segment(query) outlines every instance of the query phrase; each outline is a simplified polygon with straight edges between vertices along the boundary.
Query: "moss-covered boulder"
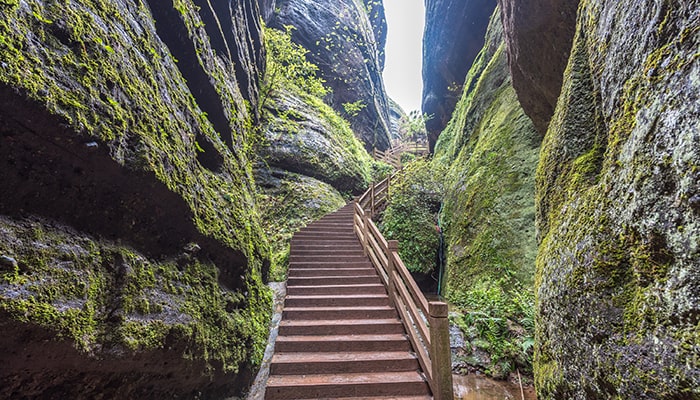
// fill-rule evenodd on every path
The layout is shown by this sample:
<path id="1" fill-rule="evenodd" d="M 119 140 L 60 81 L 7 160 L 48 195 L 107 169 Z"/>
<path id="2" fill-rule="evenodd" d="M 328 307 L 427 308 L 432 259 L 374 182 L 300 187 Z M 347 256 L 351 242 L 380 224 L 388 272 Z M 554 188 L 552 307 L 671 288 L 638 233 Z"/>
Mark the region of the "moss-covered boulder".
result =
<path id="1" fill-rule="evenodd" d="M 493 376 L 504 377 L 516 368 L 530 369 L 533 328 L 533 286 L 536 245 L 534 226 L 535 214 L 535 170 L 538 158 L 540 140 L 531 121 L 523 112 L 511 83 L 499 10 L 491 18 L 484 46 L 471 68 L 464 84 L 465 90 L 456 108 L 451 121 L 438 140 L 434 162 L 447 167 L 444 202 L 441 217 L 445 236 L 447 259 L 444 292 L 447 298 L 457 306 L 461 313 L 456 322 L 462 327 L 470 341 L 465 362 L 485 370 Z M 485 360 L 479 355 L 484 352 L 489 355 Z"/>
<path id="2" fill-rule="evenodd" d="M 269 249 L 258 217 L 251 163 L 257 82 L 236 73 L 235 64 L 242 64 L 247 76 L 258 77 L 262 53 L 257 6 L 253 1 L 238 1 L 233 8 L 204 10 L 190 0 L 158 1 L 67 1 L 13 0 L 0 2 L 0 181 L 4 188 L 0 197 L 0 261 L 0 329 L 3 352 L 0 356 L 0 397 L 56 398 L 137 397 L 160 398 L 234 395 L 241 392 L 263 355 L 270 309 L 269 297 L 261 278 L 269 264 Z M 233 32 L 221 32 L 230 47 L 217 47 L 208 30 L 213 20 L 228 21 Z M 246 57 L 232 48 L 246 49 Z"/>
<path id="3" fill-rule="evenodd" d="M 267 143 L 262 149 L 262 153 L 270 166 L 315 178 L 327 183 L 346 194 L 360 194 L 366 189 L 371 181 L 371 171 L 372 159 L 354 135 L 348 123 L 319 98 L 296 90 L 280 90 L 275 92 L 268 105 L 269 120 L 264 129 Z"/>
<path id="4" fill-rule="evenodd" d="M 700 399 L 700 125 L 700 56 L 699 1 L 670 2 L 638 1 L 605 2 L 592 0 L 581 2 L 573 47 L 557 108 L 543 143 L 537 178 L 539 249 L 537 265 L 537 343 L 535 369 L 539 399 L 583 398 L 640 399 Z"/>

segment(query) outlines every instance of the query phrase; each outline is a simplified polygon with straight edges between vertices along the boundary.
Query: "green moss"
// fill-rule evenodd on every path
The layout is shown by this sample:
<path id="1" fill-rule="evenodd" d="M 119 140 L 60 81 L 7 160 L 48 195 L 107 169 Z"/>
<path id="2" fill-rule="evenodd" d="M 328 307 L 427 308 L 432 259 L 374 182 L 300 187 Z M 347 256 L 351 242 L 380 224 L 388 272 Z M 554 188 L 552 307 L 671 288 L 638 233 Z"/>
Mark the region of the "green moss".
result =
<path id="1" fill-rule="evenodd" d="M 584 396 L 615 398 L 696 398 L 692 382 L 694 360 L 678 353 L 678 348 L 690 349 L 696 322 L 689 324 L 676 314 L 676 308 L 693 307 L 669 292 L 668 286 L 688 264 L 678 259 L 678 228 L 663 227 L 665 215 L 653 203 L 666 203 L 667 182 L 654 181 L 652 177 L 664 176 L 668 181 L 692 168 L 656 146 L 668 140 L 680 141 L 679 136 L 661 131 L 657 125 L 673 101 L 665 100 L 670 82 L 675 82 L 678 72 L 689 68 L 677 55 L 697 51 L 682 42 L 683 30 L 675 31 L 678 20 L 673 7 L 669 7 L 658 30 L 661 40 L 656 49 L 647 47 L 642 68 L 622 71 L 605 71 L 609 66 L 597 62 L 599 44 L 610 39 L 598 37 L 601 7 L 593 1 L 582 5 L 577 31 L 558 106 L 543 144 L 537 175 L 540 241 L 537 263 L 538 315 L 535 371 L 538 394 L 546 398 L 570 398 Z M 600 97 L 601 81 L 608 85 L 621 75 L 627 78 L 608 87 L 603 102 Z M 670 214 L 682 212 L 677 200 Z M 604 104 L 615 104 L 603 112 Z M 679 304 L 669 305 L 669 297 Z M 680 251 L 687 258 L 687 248 Z"/>
<path id="2" fill-rule="evenodd" d="M 433 163 L 442 166 L 447 172 L 444 176 L 445 195 L 441 216 L 447 249 L 447 260 L 444 293 L 460 316 L 456 318 L 473 347 L 489 353 L 490 359 L 475 365 L 492 376 L 504 377 L 517 368 L 523 371 L 531 371 L 534 329 L 534 294 L 532 290 L 537 246 L 534 227 L 535 211 L 535 171 L 538 160 L 540 139 L 532 123 L 521 108 L 510 80 L 500 15 L 497 11 L 492 18 L 484 46 L 469 72 L 464 85 L 464 91 L 450 122 L 439 138 Z M 591 164 L 596 157 L 591 156 L 591 161 L 580 160 L 581 164 Z"/>
<path id="3" fill-rule="evenodd" d="M 3 244 L 5 250 L 21 259 L 19 272 L 3 275 L 4 286 L 0 307 L 16 320 L 43 327 L 74 343 L 83 351 L 94 351 L 104 345 L 140 349 L 158 348 L 169 331 L 178 333 L 191 358 L 222 366 L 226 372 L 237 371 L 244 365 L 260 362 L 268 331 L 269 296 L 260 276 L 263 263 L 269 258 L 269 249 L 257 209 L 251 161 L 259 132 L 253 129 L 251 112 L 230 79 L 231 67 L 215 59 L 196 7 L 188 0 L 176 2 L 189 36 L 195 45 L 199 65 L 211 78 L 229 121 L 232 145 L 228 148 L 188 89 L 175 60 L 158 36 L 146 1 L 123 5 L 105 0 L 44 2 L 33 0 L 22 2 L 4 0 L 0 5 L 3 17 L 0 21 L 0 83 L 13 88 L 59 117 L 77 134 L 65 140 L 95 139 L 127 173 L 154 176 L 154 185 L 162 184 L 178 195 L 191 211 L 192 223 L 201 233 L 246 256 L 240 291 L 229 293 L 217 282 L 216 266 L 195 260 L 155 262 L 122 247 L 80 239 L 80 247 L 89 248 L 87 254 L 61 255 L 54 236 L 38 226 L 34 241 L 51 241 L 47 250 Z M 207 170 L 197 160 L 204 139 L 223 161 L 218 170 Z M 69 233 L 61 238 L 66 244 L 77 241 Z"/>
<path id="4" fill-rule="evenodd" d="M 16 255 L 21 270 L 17 279 L 0 287 L 0 310 L 17 321 L 43 328 L 73 342 L 78 350 L 88 353 L 114 348 L 138 351 L 163 349 L 166 339 L 172 334 L 180 335 L 173 340 L 185 344 L 185 354 L 189 359 L 205 361 L 211 365 L 221 365 L 224 372 L 237 372 L 242 366 L 261 362 L 267 336 L 271 305 L 269 290 L 256 282 L 248 282 L 248 288 L 265 288 L 243 294 L 222 289 L 219 285 L 217 267 L 189 256 L 177 261 L 151 261 L 127 248 L 98 242 L 88 237 L 52 228 L 43 227 L 37 222 L 2 220 L 2 229 L 8 234 L 0 244 L 0 253 Z M 37 237 L 37 231 L 41 231 L 42 240 L 28 241 L 24 238 Z"/>

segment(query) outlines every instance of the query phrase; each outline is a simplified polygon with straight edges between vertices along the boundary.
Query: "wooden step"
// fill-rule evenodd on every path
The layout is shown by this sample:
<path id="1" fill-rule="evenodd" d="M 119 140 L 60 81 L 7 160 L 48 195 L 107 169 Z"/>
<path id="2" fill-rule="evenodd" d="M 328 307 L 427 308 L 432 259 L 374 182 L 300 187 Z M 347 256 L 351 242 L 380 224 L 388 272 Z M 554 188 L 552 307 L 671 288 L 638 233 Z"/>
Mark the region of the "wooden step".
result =
<path id="1" fill-rule="evenodd" d="M 354 225 L 352 221 L 346 221 L 342 222 L 338 222 L 318 223 L 311 224 L 303 228 L 301 228 L 300 232 L 328 231 L 348 233 L 354 233 Z"/>
<path id="2" fill-rule="evenodd" d="M 314 353 L 305 352 L 301 353 L 279 353 L 272 357 L 270 373 L 276 375 L 318 374 L 391 372 L 412 371 L 417 371 L 419 366 L 416 356 L 406 352 L 372 352 Z"/>
<path id="3" fill-rule="evenodd" d="M 349 262 L 352 263 L 361 262 L 370 263 L 369 258 L 359 251 L 351 255 L 328 254 L 318 255 L 304 255 L 290 254 L 289 261 L 290 263 L 295 262 L 303 262 L 307 263 L 312 262 L 320 262 L 325 263 L 332 262 L 336 264 Z"/>
<path id="4" fill-rule="evenodd" d="M 350 250 L 363 251 L 363 250 L 359 241 L 354 241 L 354 242 L 345 244 L 317 242 L 312 242 L 300 244 L 296 241 L 295 244 L 291 249 L 292 252 L 299 251 L 311 250 L 316 251 L 322 250 L 323 251 L 343 251 Z"/>
<path id="5" fill-rule="evenodd" d="M 336 246 L 343 247 L 358 246 L 362 246 L 357 238 L 347 238 L 341 239 L 325 237 L 320 237 L 316 238 L 310 237 L 295 237 L 291 241 L 291 247 L 292 249 L 298 246 L 314 246 L 319 247 Z"/>
<path id="6" fill-rule="evenodd" d="M 293 286 L 319 286 L 342 285 L 372 284 L 381 282 L 379 276 L 375 274 L 374 276 L 370 275 L 356 276 L 333 276 L 311 277 L 290 277 L 287 279 L 288 287 Z"/>
<path id="7" fill-rule="evenodd" d="M 296 268 L 330 268 L 334 269 L 353 268 L 363 268 L 372 269 L 374 268 L 370 261 L 365 258 L 363 261 L 349 261 L 345 262 L 341 261 L 289 261 L 289 269 Z"/>
<path id="8" fill-rule="evenodd" d="M 275 375 L 270 377 L 267 384 L 265 400 L 287 399 L 324 399 L 334 397 L 390 396 L 415 395 L 429 395 L 429 389 L 422 375 L 415 371 L 407 372 L 369 373 L 345 374 L 293 375 Z"/>
<path id="9" fill-rule="evenodd" d="M 335 294 L 339 295 L 358 294 L 383 294 L 387 293 L 385 287 L 379 281 L 368 284 L 343 284 L 319 286 L 315 285 L 311 286 L 305 285 L 292 285 L 287 287 L 287 295 L 331 295 Z"/>
<path id="10" fill-rule="evenodd" d="M 285 300 L 285 307 L 328 307 L 377 306 L 389 306 L 389 299 L 387 294 L 372 294 L 370 295 L 322 295 L 300 296 L 288 295 Z"/>
<path id="11" fill-rule="evenodd" d="M 304 335 L 315 336 L 323 335 L 362 334 L 376 335 L 387 334 L 402 334 L 405 332 L 402 322 L 396 318 L 390 319 L 370 319 L 356 320 L 358 319 L 345 320 L 339 319 L 330 321 L 326 320 L 284 320 L 280 322 L 279 329 L 279 335 L 286 336 Z"/>
<path id="12" fill-rule="evenodd" d="M 305 250 L 295 249 L 290 252 L 290 258 L 302 257 L 307 256 L 326 256 L 330 253 L 328 249 L 320 248 L 315 249 L 303 249 Z M 357 256 L 364 256 L 363 251 L 359 248 L 355 249 L 335 250 L 334 254 L 338 257 Z"/>
<path id="13" fill-rule="evenodd" d="M 275 353 L 296 352 L 358 352 L 362 351 L 366 352 L 389 351 L 410 351 L 411 347 L 405 335 L 401 334 L 359 335 L 322 335 L 278 336 L 275 346 Z"/>
<path id="14" fill-rule="evenodd" d="M 305 267 L 304 264 L 298 264 L 293 268 L 289 268 L 289 273 L 287 274 L 291 277 L 307 277 L 330 276 L 368 276 L 376 275 L 376 270 L 371 265 L 366 267 L 359 268 L 355 267 L 325 268 Z"/>
<path id="15" fill-rule="evenodd" d="M 283 319 L 316 320 L 351 319 L 373 319 L 371 318 L 383 319 L 396 318 L 397 314 L 396 309 L 387 305 L 382 306 L 366 306 L 344 307 L 285 307 L 283 311 Z"/>

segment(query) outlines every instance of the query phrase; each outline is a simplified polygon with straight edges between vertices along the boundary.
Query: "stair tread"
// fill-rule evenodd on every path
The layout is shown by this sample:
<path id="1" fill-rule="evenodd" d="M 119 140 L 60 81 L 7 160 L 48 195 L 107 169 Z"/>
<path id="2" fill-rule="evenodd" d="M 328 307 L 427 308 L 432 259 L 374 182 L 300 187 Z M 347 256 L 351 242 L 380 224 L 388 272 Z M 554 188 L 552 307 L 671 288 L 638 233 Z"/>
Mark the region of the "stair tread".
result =
<path id="1" fill-rule="evenodd" d="M 366 325 L 373 324 L 371 325 L 394 324 L 401 324 L 400 319 L 334 319 L 332 320 L 283 320 L 280 322 L 280 326 L 313 326 L 334 324 L 335 325 Z"/>
<path id="2" fill-rule="evenodd" d="M 359 334 L 355 335 L 349 334 L 351 335 L 310 335 L 278 336 L 277 341 L 298 342 L 341 342 L 364 341 L 382 342 L 383 341 L 405 341 L 409 339 L 403 334 Z"/>
<path id="3" fill-rule="evenodd" d="M 286 387 L 295 386 L 330 385 L 358 384 L 397 383 L 425 382 L 425 380 L 419 372 L 411 371 L 406 371 L 402 372 L 394 372 L 335 374 L 294 375 L 274 375 L 269 378 L 267 384 L 268 387 L 282 386 Z"/>
<path id="4" fill-rule="evenodd" d="M 318 307 L 314 306 L 302 307 L 285 307 L 284 310 L 287 311 L 341 311 L 348 310 L 346 311 L 363 310 L 396 310 L 392 307 L 388 305 L 386 306 L 344 306 L 340 307 L 334 306 L 328 306 Z"/>
<path id="5" fill-rule="evenodd" d="M 298 363 L 321 362 L 341 362 L 356 361 L 369 362 L 377 360 L 381 361 L 388 360 L 416 360 L 417 356 L 405 351 L 396 351 L 390 352 L 300 352 L 279 353 L 274 355 L 272 359 L 272 363 Z"/>
<path id="6" fill-rule="evenodd" d="M 388 294 L 352 294 L 350 295 L 289 295 L 285 298 L 290 299 L 307 299 L 311 300 L 332 299 L 365 299 L 372 298 L 370 299 L 383 298 L 388 298 Z"/>

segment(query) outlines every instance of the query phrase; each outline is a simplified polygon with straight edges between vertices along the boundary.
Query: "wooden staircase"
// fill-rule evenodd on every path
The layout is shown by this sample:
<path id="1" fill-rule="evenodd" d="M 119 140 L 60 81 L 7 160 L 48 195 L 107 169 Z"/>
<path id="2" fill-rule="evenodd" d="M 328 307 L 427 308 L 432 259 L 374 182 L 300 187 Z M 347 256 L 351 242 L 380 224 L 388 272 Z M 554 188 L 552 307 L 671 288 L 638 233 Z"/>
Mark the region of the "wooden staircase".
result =
<path id="1" fill-rule="evenodd" d="M 363 252 L 360 242 L 353 230 L 353 206 L 349 205 L 300 230 L 292 239 L 286 301 L 266 389 L 265 399 L 325 399 L 338 398 L 387 399 L 431 399 L 430 391 L 400 320 L 375 269 Z"/>

